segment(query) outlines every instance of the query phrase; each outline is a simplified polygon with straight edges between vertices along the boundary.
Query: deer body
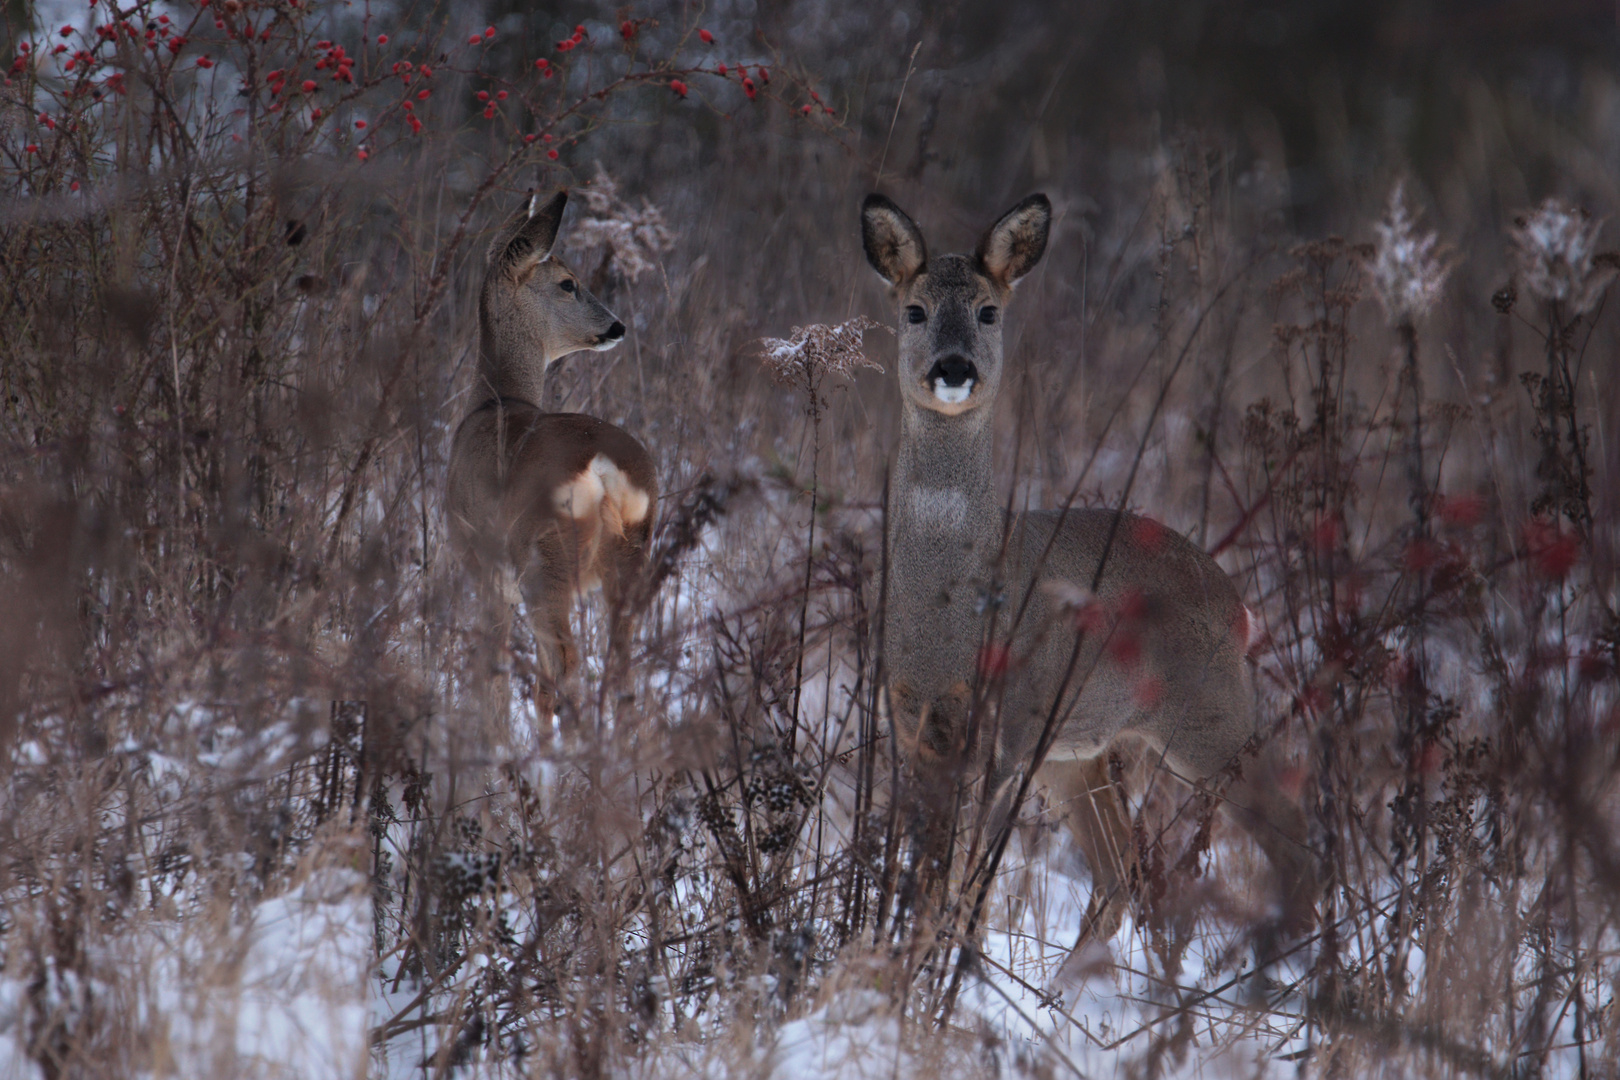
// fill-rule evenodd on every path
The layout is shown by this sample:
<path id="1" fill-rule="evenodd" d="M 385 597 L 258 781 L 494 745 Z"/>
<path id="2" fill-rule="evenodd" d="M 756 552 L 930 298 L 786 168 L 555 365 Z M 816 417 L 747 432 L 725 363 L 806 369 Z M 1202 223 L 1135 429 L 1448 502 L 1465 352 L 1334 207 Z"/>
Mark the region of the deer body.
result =
<path id="1" fill-rule="evenodd" d="M 1232 764 L 1257 731 L 1246 661 L 1251 620 L 1231 580 L 1210 557 L 1179 535 L 1147 519 L 1107 510 L 1038 511 L 1008 516 L 994 490 L 991 407 L 1002 373 L 1001 307 L 1044 250 L 1050 211 L 1043 195 L 1021 202 L 986 234 L 974 256 L 948 255 L 929 261 L 921 234 L 901 210 L 880 196 L 870 196 L 863 211 L 864 242 L 870 264 L 895 288 L 902 311 L 898 370 L 902 402 L 901 435 L 890 489 L 884 638 L 895 736 L 925 773 L 955 763 L 989 770 L 991 790 L 1010 797 L 1011 782 L 1031 761 L 1051 717 L 1056 729 L 1040 775 L 1065 806 L 1065 820 L 1092 869 L 1095 887 L 1085 932 L 1105 940 L 1117 930 L 1134 867 L 1134 846 L 1126 807 L 1108 779 L 1105 755 L 1116 736 L 1131 733 L 1161 751 L 1172 769 L 1192 781 L 1208 780 Z M 1314 880 L 1303 815 L 1252 766 L 1226 793 L 1239 819 L 1259 841 L 1283 879 L 1286 905 L 1307 907 Z"/>
<path id="2" fill-rule="evenodd" d="M 519 596 L 527 603 L 540 663 L 537 711 L 549 718 L 560 686 L 578 666 L 570 616 L 577 595 L 599 586 L 605 594 L 610 620 L 610 653 L 622 656 L 628 642 L 627 590 L 643 566 L 657 492 L 653 460 L 638 440 L 617 426 L 579 413 L 545 413 L 540 406 L 546 368 L 572 351 L 612 349 L 623 337 L 624 327 L 551 252 L 566 201 L 562 192 L 537 211 L 532 201 L 502 230 L 491 250 L 490 267 L 480 295 L 480 386 L 485 400 L 463 420 L 454 437 L 449 470 L 447 509 L 452 542 L 460 558 L 475 574 L 495 615 L 488 629 L 497 660 L 496 704 L 504 707 L 506 688 L 504 654 Z"/>

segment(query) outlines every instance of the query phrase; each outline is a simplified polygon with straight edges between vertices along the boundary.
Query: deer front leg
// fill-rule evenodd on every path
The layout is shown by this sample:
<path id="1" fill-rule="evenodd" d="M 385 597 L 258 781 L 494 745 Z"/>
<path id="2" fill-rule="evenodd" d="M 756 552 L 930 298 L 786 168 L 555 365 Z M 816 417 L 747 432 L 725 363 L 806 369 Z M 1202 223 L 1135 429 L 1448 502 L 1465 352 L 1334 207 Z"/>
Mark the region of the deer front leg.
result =
<path id="1" fill-rule="evenodd" d="M 503 721 L 509 716 L 510 706 L 512 661 L 511 636 L 520 594 L 516 584 L 516 574 L 509 565 L 499 564 L 479 575 L 478 598 L 484 609 L 476 664 L 478 692 L 481 710 L 492 719 Z"/>

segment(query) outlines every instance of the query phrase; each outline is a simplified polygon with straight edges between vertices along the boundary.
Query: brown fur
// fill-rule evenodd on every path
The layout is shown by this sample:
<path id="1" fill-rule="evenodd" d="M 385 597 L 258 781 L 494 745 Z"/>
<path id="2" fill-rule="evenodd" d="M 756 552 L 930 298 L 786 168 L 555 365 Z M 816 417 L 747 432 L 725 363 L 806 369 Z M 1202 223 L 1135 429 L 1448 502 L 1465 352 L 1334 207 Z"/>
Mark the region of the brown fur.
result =
<path id="1" fill-rule="evenodd" d="M 488 629 L 495 654 L 494 704 L 503 709 L 508 696 L 504 656 L 519 593 L 527 605 L 539 655 L 538 712 L 546 718 L 554 711 L 557 693 L 579 664 L 570 621 L 574 596 L 600 585 L 610 613 L 610 656 L 624 658 L 629 632 L 628 589 L 643 567 L 658 492 L 652 458 L 633 436 L 606 421 L 576 413 L 544 413 L 539 406 L 545 370 L 560 357 L 579 350 L 611 348 L 623 336 L 623 327 L 551 251 L 567 198 L 561 192 L 542 209 L 530 204 L 503 228 L 491 250 L 490 266 L 480 297 L 480 375 L 485 400 L 461 422 L 454 439 L 449 470 L 447 508 L 452 541 L 461 559 L 476 575 L 494 616 Z"/>
<path id="2" fill-rule="evenodd" d="M 1201 782 L 1234 765 L 1257 729 L 1246 657 L 1248 620 L 1237 591 L 1215 561 L 1176 533 L 1138 517 L 1100 510 L 1042 511 L 1007 517 L 994 490 L 991 448 L 992 407 L 1003 373 L 1000 307 L 1044 252 L 1051 208 L 1043 195 L 1024 200 L 987 231 L 974 256 L 946 255 L 930 261 L 920 231 L 892 202 L 873 195 L 862 212 L 868 261 L 893 287 L 901 310 L 898 370 L 902 401 L 902 432 L 891 486 L 885 636 L 892 716 L 898 745 L 909 747 L 925 773 L 962 765 L 988 769 L 1003 812 L 1017 776 L 1028 766 L 1054 707 L 1060 724 L 1040 778 L 1054 789 L 1075 843 L 1087 854 L 1095 885 L 1085 933 L 1105 940 L 1117 930 L 1136 867 L 1125 803 L 1107 789 L 1106 753 L 1118 735 L 1131 732 L 1161 751 L 1174 772 Z M 1226 792 L 1235 817 L 1256 837 L 1282 878 L 1286 914 L 1294 924 L 1307 920 L 1316 880 L 1303 815 L 1253 760 Z M 960 690 L 965 677 L 986 693 L 978 745 L 969 746 L 973 699 Z M 1027 599 L 1027 607 L 1009 638 L 1009 622 Z"/>

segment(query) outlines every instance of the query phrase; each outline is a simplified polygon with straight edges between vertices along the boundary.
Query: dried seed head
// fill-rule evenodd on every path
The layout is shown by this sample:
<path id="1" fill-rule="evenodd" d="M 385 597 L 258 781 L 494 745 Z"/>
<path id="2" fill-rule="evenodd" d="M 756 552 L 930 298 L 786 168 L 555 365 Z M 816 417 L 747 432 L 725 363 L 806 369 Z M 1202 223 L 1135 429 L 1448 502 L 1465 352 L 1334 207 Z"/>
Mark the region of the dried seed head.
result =
<path id="1" fill-rule="evenodd" d="M 1518 279 L 1529 293 L 1546 303 L 1565 305 L 1569 315 L 1582 315 L 1593 307 L 1617 272 L 1613 260 L 1600 257 L 1595 250 L 1602 222 L 1593 219 L 1585 209 L 1573 207 L 1556 198 L 1549 198 L 1530 214 L 1516 219 L 1515 227 L 1509 230 Z"/>
<path id="2" fill-rule="evenodd" d="M 573 189 L 585 204 L 586 215 L 572 228 L 571 239 L 580 249 L 601 253 L 595 257 L 604 268 L 631 282 L 655 268 L 660 254 L 671 249 L 676 235 L 665 221 L 660 210 L 644 198 L 640 207 L 633 206 L 619 197 L 617 185 L 598 162 L 596 176 L 590 184 Z"/>
<path id="3" fill-rule="evenodd" d="M 1368 262 L 1373 287 L 1392 325 L 1409 324 L 1425 314 L 1439 297 L 1451 267 L 1448 253 L 1434 232 L 1418 233 L 1415 219 L 1407 208 L 1403 183 L 1398 182 L 1391 192 L 1385 218 L 1373 227 L 1378 238 Z"/>
<path id="4" fill-rule="evenodd" d="M 864 316 L 833 326 L 821 324 L 793 328 L 790 340 L 763 338 L 764 360 L 778 382 L 797 386 L 807 378 L 827 371 L 848 377 L 861 367 L 883 371 L 881 366 L 867 358 L 863 350 L 864 333 L 882 325 Z"/>

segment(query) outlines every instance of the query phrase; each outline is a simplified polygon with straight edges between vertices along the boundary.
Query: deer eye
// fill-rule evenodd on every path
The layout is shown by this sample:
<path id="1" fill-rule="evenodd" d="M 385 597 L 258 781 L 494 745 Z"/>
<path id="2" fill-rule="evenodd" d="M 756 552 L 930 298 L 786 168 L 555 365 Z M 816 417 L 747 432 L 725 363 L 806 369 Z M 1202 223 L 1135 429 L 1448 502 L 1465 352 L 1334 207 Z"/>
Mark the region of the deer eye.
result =
<path id="1" fill-rule="evenodd" d="M 920 324 L 926 322 L 927 316 L 925 309 L 918 305 L 910 305 L 907 309 L 907 317 L 909 322 L 913 324 Z"/>
<path id="2" fill-rule="evenodd" d="M 570 279 L 565 279 L 559 283 L 559 287 L 566 293 L 574 293 L 577 287 L 575 282 Z"/>
<path id="3" fill-rule="evenodd" d="M 998 316 L 998 309 L 993 306 L 986 306 L 981 308 L 978 314 L 979 323 L 986 325 L 992 325 L 996 323 Z"/>

